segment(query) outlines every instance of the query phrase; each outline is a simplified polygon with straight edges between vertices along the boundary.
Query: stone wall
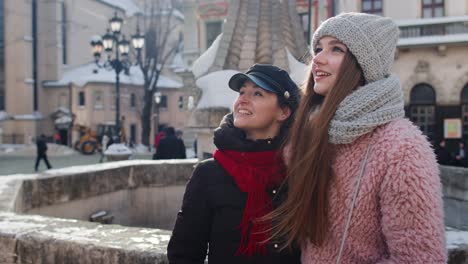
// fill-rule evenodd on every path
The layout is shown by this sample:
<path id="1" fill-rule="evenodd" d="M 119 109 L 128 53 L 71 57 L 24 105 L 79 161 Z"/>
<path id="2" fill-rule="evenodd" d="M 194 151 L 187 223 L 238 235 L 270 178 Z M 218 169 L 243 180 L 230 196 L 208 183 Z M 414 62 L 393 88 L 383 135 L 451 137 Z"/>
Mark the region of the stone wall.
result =
<path id="1" fill-rule="evenodd" d="M 87 222 L 90 212 L 105 205 L 114 215 L 116 220 L 122 224 L 133 225 L 172 227 L 176 213 L 179 209 L 185 185 L 198 160 L 180 160 L 178 161 L 125 161 L 89 166 L 82 166 L 50 171 L 39 175 L 16 175 L 0 177 L 0 264 L 37 263 L 41 264 L 56 263 L 104 264 L 117 263 L 167 263 L 166 248 L 171 232 L 166 230 L 109 225 Z M 122 203 L 136 212 L 141 211 L 135 220 L 126 222 L 120 218 L 125 212 L 118 213 L 122 208 L 111 208 Z M 140 222 L 145 214 L 152 215 L 149 219 L 157 223 Z M 44 213 L 62 218 L 23 214 L 25 213 Z M 152 208 L 138 207 L 138 203 L 154 205 Z M 129 201 L 128 197 L 134 197 L 135 204 Z M 85 220 L 63 219 L 69 217 Z"/>
<path id="2" fill-rule="evenodd" d="M 159 204 L 159 211 L 167 211 L 166 215 L 175 216 L 175 212 L 179 209 L 184 187 L 197 161 L 193 160 L 177 161 L 125 161 L 109 163 L 101 165 L 82 166 L 50 171 L 39 175 L 15 175 L 0 177 L 0 263 L 15 264 L 37 263 L 41 264 L 52 263 L 90 264 L 99 263 L 105 264 L 116 263 L 167 263 L 166 248 L 171 232 L 159 229 L 130 227 L 119 225 L 105 225 L 84 221 L 88 216 L 86 208 L 91 210 L 94 203 L 102 205 L 102 200 L 107 200 L 110 208 L 122 202 L 129 202 L 127 198 L 143 196 L 135 200 L 143 201 L 151 199 L 173 201 L 166 204 Z M 444 198 L 447 222 L 454 221 L 454 226 L 463 227 L 468 221 L 466 217 L 468 196 L 468 169 L 441 166 L 441 178 L 444 185 Z M 468 244 L 452 243 L 447 245 L 450 264 L 468 263 Z M 26 214 L 24 213 L 39 213 L 53 215 L 59 213 L 61 218 Z M 452 233 L 457 231 L 449 230 L 446 237 L 462 233 Z M 80 201 L 86 204 L 85 209 L 81 208 Z M 148 223 L 130 223 L 136 225 L 145 225 Z M 162 213 L 150 220 L 161 217 Z M 81 220 L 62 218 L 73 217 Z M 150 214 L 149 210 L 141 214 Z M 172 222 L 173 218 L 165 221 Z M 133 206 L 130 202 L 126 206 Z"/>
<path id="3" fill-rule="evenodd" d="M 441 179 L 443 186 L 445 221 L 446 225 L 457 228 L 457 229 L 468 230 L 468 169 L 464 168 L 447 166 L 440 166 L 441 174 Z"/>

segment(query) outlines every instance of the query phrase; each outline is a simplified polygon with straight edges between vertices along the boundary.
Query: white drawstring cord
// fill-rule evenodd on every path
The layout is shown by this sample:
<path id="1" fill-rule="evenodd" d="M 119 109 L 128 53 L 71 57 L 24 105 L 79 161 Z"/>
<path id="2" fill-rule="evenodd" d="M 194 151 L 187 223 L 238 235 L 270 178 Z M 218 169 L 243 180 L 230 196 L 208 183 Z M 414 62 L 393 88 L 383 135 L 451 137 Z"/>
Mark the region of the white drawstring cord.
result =
<path id="1" fill-rule="evenodd" d="M 363 175 L 366 166 L 368 155 L 373 145 L 369 145 L 366 152 L 363 162 L 361 166 L 355 189 L 353 194 L 353 198 L 351 206 L 346 223 L 341 243 L 338 257 L 336 263 L 337 264 L 339 264 L 341 260 L 342 255 L 344 248 L 345 242 L 350 224 L 352 216 L 360 186 L 361 179 Z"/>

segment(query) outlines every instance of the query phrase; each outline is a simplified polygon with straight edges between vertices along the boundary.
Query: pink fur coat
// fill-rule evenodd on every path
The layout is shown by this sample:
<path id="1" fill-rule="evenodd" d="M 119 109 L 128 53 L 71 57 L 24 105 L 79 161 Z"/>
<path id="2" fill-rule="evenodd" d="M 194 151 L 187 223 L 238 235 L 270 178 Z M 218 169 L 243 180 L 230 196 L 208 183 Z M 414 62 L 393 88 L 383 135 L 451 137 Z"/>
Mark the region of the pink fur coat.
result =
<path id="1" fill-rule="evenodd" d="M 302 263 L 336 263 L 345 225 L 352 201 L 352 195 L 367 148 L 372 145 L 365 168 L 347 236 L 341 260 L 341 264 L 356 263 L 362 264 L 369 263 L 389 264 L 394 263 L 432 263 L 446 263 L 446 253 L 444 233 L 442 196 L 438 167 L 430 145 L 420 131 L 408 119 L 398 119 L 376 129 L 372 132 L 359 138 L 351 144 L 336 146 L 336 159 L 333 164 L 334 177 L 330 193 L 330 229 L 326 240 L 322 246 L 317 247 L 309 243 L 302 251 Z"/>

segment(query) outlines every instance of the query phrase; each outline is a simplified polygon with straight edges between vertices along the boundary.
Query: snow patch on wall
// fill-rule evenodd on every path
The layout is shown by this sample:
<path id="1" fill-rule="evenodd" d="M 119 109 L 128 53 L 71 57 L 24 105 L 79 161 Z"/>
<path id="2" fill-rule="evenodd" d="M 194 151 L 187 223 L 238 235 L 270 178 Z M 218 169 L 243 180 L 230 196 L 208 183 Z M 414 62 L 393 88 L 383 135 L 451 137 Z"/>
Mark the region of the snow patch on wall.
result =
<path id="1" fill-rule="evenodd" d="M 210 47 L 196 60 L 194 62 L 192 67 L 192 71 L 196 79 L 197 79 L 208 72 L 209 68 L 213 65 L 219 46 L 223 34 L 221 33 L 214 41 Z"/>
<path id="2" fill-rule="evenodd" d="M 287 48 L 285 48 L 286 50 L 288 61 L 290 72 L 291 79 L 298 85 L 302 85 L 306 80 L 308 74 L 310 70 L 309 66 L 297 60 L 296 59 L 290 52 Z"/>
<path id="3" fill-rule="evenodd" d="M 233 103 L 237 97 L 238 93 L 230 89 L 228 85 L 228 81 L 234 74 L 239 73 L 239 71 L 231 70 L 223 70 L 219 71 L 213 72 L 200 78 L 196 82 L 197 86 L 202 89 L 202 96 L 197 106 L 197 110 L 198 109 L 221 107 L 232 109 Z"/>

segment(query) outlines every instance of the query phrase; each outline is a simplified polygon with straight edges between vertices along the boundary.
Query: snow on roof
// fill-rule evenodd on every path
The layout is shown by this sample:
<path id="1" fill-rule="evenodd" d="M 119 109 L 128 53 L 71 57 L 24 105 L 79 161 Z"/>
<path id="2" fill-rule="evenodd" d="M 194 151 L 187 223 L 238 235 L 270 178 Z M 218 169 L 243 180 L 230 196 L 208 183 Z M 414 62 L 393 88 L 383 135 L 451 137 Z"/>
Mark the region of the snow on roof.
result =
<path id="1" fill-rule="evenodd" d="M 441 35 L 430 36 L 418 37 L 404 38 L 400 38 L 397 45 L 398 47 L 407 46 L 420 46 L 429 45 L 446 44 L 450 44 L 463 43 L 468 42 L 468 34 L 455 34 L 451 35 L 445 35 L 441 36 Z"/>
<path id="2" fill-rule="evenodd" d="M 202 96 L 197 106 L 197 110 L 198 109 L 221 107 L 232 109 L 233 102 L 239 94 L 229 88 L 228 83 L 229 79 L 235 74 L 240 72 L 239 71 L 231 70 L 223 70 L 219 71 L 213 72 L 200 78 L 196 82 L 197 86 L 202 89 Z"/>
<path id="3" fill-rule="evenodd" d="M 297 60 L 296 59 L 290 52 L 287 48 L 285 48 L 286 50 L 290 72 L 291 79 L 298 85 L 302 85 L 306 81 L 307 75 L 310 69 L 309 65 L 304 64 Z"/>
<path id="4" fill-rule="evenodd" d="M 6 120 L 11 119 L 11 117 L 8 113 L 4 111 L 0 111 L 0 121 L 2 121 Z"/>
<path id="5" fill-rule="evenodd" d="M 458 22 L 467 22 L 468 20 L 468 15 L 463 16 L 444 17 L 430 18 L 426 18 L 408 19 L 396 20 L 395 22 L 398 26 L 402 27 L 411 26 L 428 25 L 437 24 L 451 23 Z"/>
<path id="6" fill-rule="evenodd" d="M 72 122 L 72 118 L 69 116 L 63 116 L 58 118 L 53 122 L 56 124 L 70 124 Z"/>
<path id="7" fill-rule="evenodd" d="M 36 111 L 31 114 L 18 115 L 14 115 L 13 118 L 13 119 L 18 120 L 38 120 L 43 118 L 43 116 L 40 112 Z"/>
<path id="8" fill-rule="evenodd" d="M 62 106 L 60 106 L 56 108 L 53 112 L 61 112 L 65 114 L 71 114 L 70 110 L 68 110 L 70 109 Z"/>
<path id="9" fill-rule="evenodd" d="M 157 83 L 157 87 L 166 88 L 182 88 L 183 86 L 183 84 L 179 82 L 162 75 L 160 75 Z"/>
<path id="10" fill-rule="evenodd" d="M 446 245 L 447 249 L 457 248 L 461 245 L 468 245 L 468 231 L 462 231 L 454 229 L 447 227 L 445 232 L 446 238 Z"/>
<path id="11" fill-rule="evenodd" d="M 132 16 L 138 13 L 142 13 L 142 10 L 137 6 L 139 5 L 135 4 L 132 0 L 99 0 L 99 1 L 114 7 L 116 7 L 124 11 L 125 11 L 126 16 Z"/>
<path id="12" fill-rule="evenodd" d="M 44 86 L 66 86 L 71 83 L 81 87 L 85 86 L 88 82 L 107 83 L 115 83 L 116 76 L 115 71 L 102 68 L 99 68 L 94 62 L 88 64 L 82 65 L 65 70 L 60 80 L 56 81 L 48 81 L 44 82 Z M 132 66 L 129 71 L 129 75 L 120 72 L 120 83 L 132 85 L 143 86 L 144 84 L 144 77 L 139 66 Z M 157 86 L 167 88 L 179 88 L 183 86 L 181 83 L 162 75 L 160 75 Z"/>
<path id="13" fill-rule="evenodd" d="M 178 18 L 182 20 L 185 20 L 184 14 L 179 10 L 178 9 L 174 9 L 173 11 L 173 15 Z"/>
<path id="14" fill-rule="evenodd" d="M 213 65 L 219 46 L 220 41 L 222 37 L 223 33 L 221 33 L 213 42 L 211 46 L 196 60 L 194 62 L 192 67 L 192 71 L 196 79 L 197 79 L 208 72 L 209 68 Z"/>

